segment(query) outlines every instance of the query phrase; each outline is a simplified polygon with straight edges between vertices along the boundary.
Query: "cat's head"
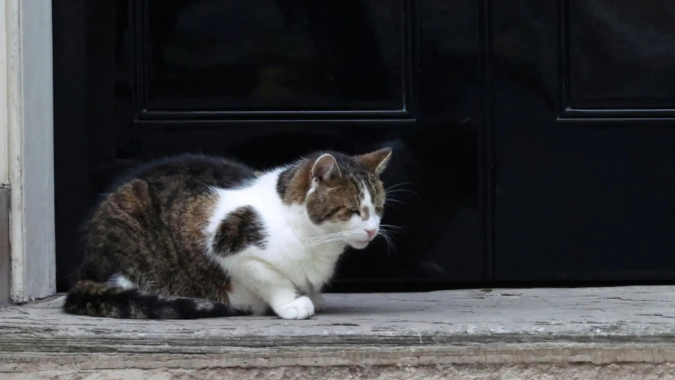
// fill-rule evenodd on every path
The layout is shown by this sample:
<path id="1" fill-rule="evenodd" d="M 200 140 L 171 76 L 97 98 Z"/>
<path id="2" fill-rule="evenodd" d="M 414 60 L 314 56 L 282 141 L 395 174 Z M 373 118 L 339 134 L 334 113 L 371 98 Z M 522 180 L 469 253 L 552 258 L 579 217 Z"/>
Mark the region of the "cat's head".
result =
<path id="1" fill-rule="evenodd" d="M 305 159 L 294 173 L 292 178 L 287 179 L 284 200 L 303 205 L 309 219 L 322 234 L 317 241 L 340 241 L 356 249 L 364 249 L 380 233 L 380 221 L 384 212 L 385 192 L 380 177 L 392 154 L 390 147 L 366 154 L 355 156 L 349 156 L 337 153 L 324 153 Z M 284 184 L 283 173 L 279 183 Z"/>

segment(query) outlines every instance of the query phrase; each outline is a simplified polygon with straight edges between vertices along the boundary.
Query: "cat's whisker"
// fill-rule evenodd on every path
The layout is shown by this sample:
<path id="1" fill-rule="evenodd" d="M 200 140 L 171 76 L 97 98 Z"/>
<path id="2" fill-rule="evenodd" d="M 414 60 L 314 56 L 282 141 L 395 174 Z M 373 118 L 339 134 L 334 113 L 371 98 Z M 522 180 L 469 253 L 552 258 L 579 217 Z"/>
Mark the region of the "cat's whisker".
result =
<path id="1" fill-rule="evenodd" d="M 347 243 L 349 238 L 355 238 L 361 236 L 362 232 L 354 230 L 349 231 L 344 231 L 323 235 L 317 237 L 306 239 L 306 241 L 310 247 L 317 247 L 315 246 L 336 242 L 340 242 Z"/>
<path id="2" fill-rule="evenodd" d="M 397 233 L 401 232 L 405 233 L 405 228 L 391 225 L 380 225 L 380 228 L 386 232 L 391 233 Z"/>
<path id="3" fill-rule="evenodd" d="M 413 182 L 402 182 L 391 186 L 385 189 L 385 193 L 386 192 L 397 187 L 406 185 L 413 184 Z"/>
<path id="4" fill-rule="evenodd" d="M 386 236 L 387 241 L 390 246 L 391 244 L 391 246 L 395 253 L 396 252 L 398 251 L 398 247 L 397 246 L 394 242 L 392 237 L 388 234 L 385 234 Z"/>
<path id="5" fill-rule="evenodd" d="M 309 247 L 317 247 L 331 242 L 329 241 L 325 241 L 327 242 L 320 242 L 314 243 L 310 245 L 307 246 Z"/>
<path id="6" fill-rule="evenodd" d="M 307 240 L 318 240 L 323 239 L 329 237 L 335 236 L 339 236 L 343 234 L 343 232 L 337 232 L 335 233 L 327 234 L 314 237 L 307 238 Z"/>
<path id="7" fill-rule="evenodd" d="M 400 232 L 401 233 L 405 233 L 405 230 L 401 229 L 395 229 L 381 228 L 382 231 L 385 231 L 383 232 L 390 235 L 392 234 L 396 234 Z"/>
<path id="8" fill-rule="evenodd" d="M 315 246 L 328 243 L 341 241 L 345 242 L 347 237 L 353 236 L 357 236 L 357 233 L 354 231 L 343 231 L 339 232 L 318 236 L 320 237 L 311 238 L 306 240 L 311 246 Z"/>
<path id="9" fill-rule="evenodd" d="M 309 241 L 312 241 L 321 240 L 334 237 L 352 235 L 356 232 L 348 231 L 340 231 L 342 232 L 337 232 L 329 234 L 322 235 L 315 237 L 306 239 Z"/>
<path id="10" fill-rule="evenodd" d="M 334 235 L 328 235 L 319 237 L 312 240 L 313 241 L 320 241 L 333 239 L 337 238 L 341 238 L 345 236 L 344 234 L 336 234 Z"/>
<path id="11" fill-rule="evenodd" d="M 404 227 L 388 224 L 380 224 L 380 227 L 390 228 L 399 229 L 405 229 Z"/>
<path id="12" fill-rule="evenodd" d="M 392 202 L 401 204 L 405 205 L 405 203 L 404 202 L 397 199 L 391 198 L 386 198 L 385 200 L 385 204 L 389 204 L 389 202 Z"/>
<path id="13" fill-rule="evenodd" d="M 381 235 L 384 238 L 387 245 L 387 252 L 388 256 L 391 256 L 391 250 L 392 250 L 397 253 L 397 248 L 396 246 L 389 235 L 388 231 L 384 230 L 380 230 L 380 233 L 377 235 Z"/>
<path id="14" fill-rule="evenodd" d="M 345 231 L 339 231 L 337 232 L 320 235 L 313 237 L 314 238 L 323 238 L 331 236 L 337 236 L 345 234 Z"/>
<path id="15" fill-rule="evenodd" d="M 322 241 L 314 242 L 313 244 L 309 245 L 313 247 L 320 245 L 335 242 L 346 242 L 346 239 L 342 237 L 335 237 L 335 238 L 323 240 Z"/>
<path id="16" fill-rule="evenodd" d="M 328 243 L 331 242 L 344 240 L 344 238 L 342 237 L 331 237 L 333 238 L 320 239 L 322 240 L 317 240 L 310 242 L 309 243 L 310 246 L 315 246 Z"/>

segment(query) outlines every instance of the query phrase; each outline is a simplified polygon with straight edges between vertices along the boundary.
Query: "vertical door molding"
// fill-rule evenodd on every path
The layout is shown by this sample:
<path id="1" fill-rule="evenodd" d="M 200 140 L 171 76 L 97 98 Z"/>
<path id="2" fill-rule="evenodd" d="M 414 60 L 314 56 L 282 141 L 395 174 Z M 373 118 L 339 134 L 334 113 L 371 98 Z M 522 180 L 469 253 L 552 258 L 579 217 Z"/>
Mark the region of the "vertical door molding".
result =
<path id="1" fill-rule="evenodd" d="M 0 179 L 2 187 L 9 191 L 9 248 L 11 288 L 11 300 L 20 303 L 55 294 L 54 213 L 53 136 L 52 30 L 51 1 L 4 0 L 0 6 Z M 3 251 L 0 245 L 0 257 Z"/>

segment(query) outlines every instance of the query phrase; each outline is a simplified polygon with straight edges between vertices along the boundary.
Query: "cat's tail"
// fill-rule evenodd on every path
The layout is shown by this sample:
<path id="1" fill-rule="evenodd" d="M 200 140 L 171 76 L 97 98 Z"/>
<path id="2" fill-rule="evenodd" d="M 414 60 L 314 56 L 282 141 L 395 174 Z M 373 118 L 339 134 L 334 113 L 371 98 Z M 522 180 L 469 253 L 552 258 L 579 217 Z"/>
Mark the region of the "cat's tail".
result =
<path id="1" fill-rule="evenodd" d="M 191 319 L 221 317 L 244 315 L 247 314 L 234 309 L 229 305 L 200 299 L 165 297 L 143 293 L 137 289 L 126 289 L 114 285 L 97 283 L 90 281 L 79 281 L 66 297 L 64 308 L 66 312 L 72 314 L 102 317 L 133 319 Z"/>

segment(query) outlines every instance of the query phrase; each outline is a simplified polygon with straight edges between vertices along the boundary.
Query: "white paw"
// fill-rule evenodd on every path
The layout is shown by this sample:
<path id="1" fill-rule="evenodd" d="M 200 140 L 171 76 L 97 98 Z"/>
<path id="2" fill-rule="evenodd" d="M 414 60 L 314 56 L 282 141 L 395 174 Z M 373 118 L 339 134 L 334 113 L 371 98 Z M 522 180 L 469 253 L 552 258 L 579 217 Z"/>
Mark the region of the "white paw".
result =
<path id="1" fill-rule="evenodd" d="M 311 300 L 314 306 L 314 310 L 317 312 L 320 312 L 324 310 L 326 304 L 325 300 L 321 294 L 317 293 L 311 296 Z"/>
<path id="2" fill-rule="evenodd" d="M 282 307 L 277 313 L 281 318 L 286 319 L 307 319 L 315 314 L 315 309 L 313 304 L 311 300 L 306 296 L 302 296 L 287 304 Z"/>

